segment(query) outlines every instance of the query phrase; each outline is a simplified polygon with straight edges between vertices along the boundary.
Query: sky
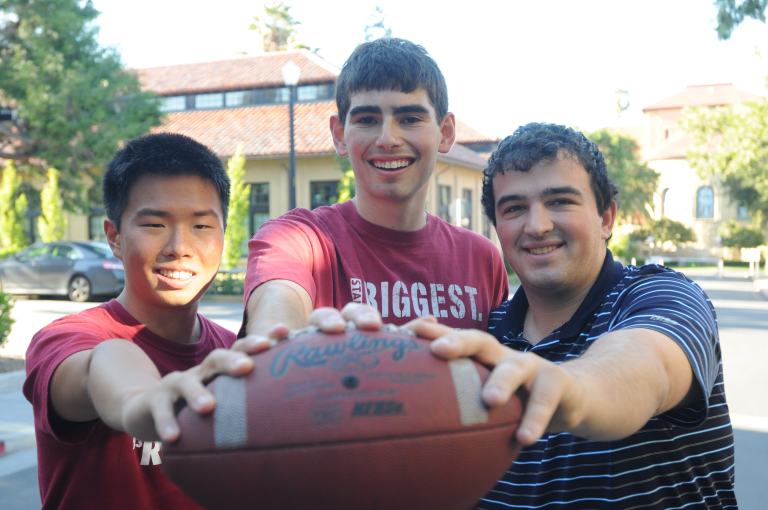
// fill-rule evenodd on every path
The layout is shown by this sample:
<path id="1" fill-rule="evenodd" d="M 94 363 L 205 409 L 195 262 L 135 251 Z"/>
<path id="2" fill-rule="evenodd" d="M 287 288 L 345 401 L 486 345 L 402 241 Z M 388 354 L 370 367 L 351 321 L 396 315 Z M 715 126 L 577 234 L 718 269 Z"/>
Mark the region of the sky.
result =
<path id="1" fill-rule="evenodd" d="M 504 0 L 475 0 L 455 3 L 408 0 L 285 0 L 299 24 L 298 41 L 314 49 L 327 61 L 339 68 L 356 45 L 364 41 L 364 27 L 370 23 L 376 6 L 381 6 L 393 36 L 406 38 L 424 46 L 441 68 L 448 84 L 450 108 L 458 118 L 488 136 L 504 137 L 520 125 L 532 121 L 558 122 L 584 130 L 640 124 L 643 108 L 681 91 L 687 86 L 730 82 L 752 93 L 765 94 L 768 71 L 768 25 L 750 19 L 742 23 L 727 42 L 717 40 L 714 0 Z M 261 53 L 258 35 L 249 29 L 253 16 L 261 13 L 264 3 L 226 0 L 95 0 L 101 45 L 115 49 L 129 68 L 140 68 L 224 59 Z M 628 90 L 630 108 L 619 115 L 616 108 L 617 90 Z"/>

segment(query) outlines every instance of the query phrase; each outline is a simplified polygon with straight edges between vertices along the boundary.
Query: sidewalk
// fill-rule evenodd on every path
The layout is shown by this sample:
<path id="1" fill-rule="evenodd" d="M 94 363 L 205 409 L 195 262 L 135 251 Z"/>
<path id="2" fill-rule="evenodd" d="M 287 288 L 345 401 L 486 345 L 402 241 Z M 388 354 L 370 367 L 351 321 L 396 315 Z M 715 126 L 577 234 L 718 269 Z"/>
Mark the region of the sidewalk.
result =
<path id="1" fill-rule="evenodd" d="M 21 390 L 25 375 L 24 370 L 19 370 L 0 374 L 0 456 L 16 451 L 24 450 L 35 446 L 35 442 L 32 407 L 24 397 Z"/>

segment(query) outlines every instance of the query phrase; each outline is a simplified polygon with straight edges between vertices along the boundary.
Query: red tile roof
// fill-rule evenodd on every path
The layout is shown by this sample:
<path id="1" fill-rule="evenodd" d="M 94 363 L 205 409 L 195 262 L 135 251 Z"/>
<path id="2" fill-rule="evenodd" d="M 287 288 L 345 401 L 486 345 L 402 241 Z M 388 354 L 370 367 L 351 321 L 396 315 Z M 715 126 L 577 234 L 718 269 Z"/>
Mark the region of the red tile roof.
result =
<path id="1" fill-rule="evenodd" d="M 149 90 L 161 95 L 171 95 L 204 92 L 280 86 L 284 84 L 281 70 L 284 64 L 291 60 L 301 68 L 300 84 L 309 84 L 335 81 L 339 70 L 308 50 L 273 52 L 255 57 L 209 62 L 140 69 L 135 70 L 139 78 L 142 88 Z"/>
<path id="2" fill-rule="evenodd" d="M 673 110 L 691 106 L 720 106 L 738 103 L 749 100 L 759 99 L 756 95 L 736 88 L 731 82 L 725 84 L 695 85 L 689 86 L 683 91 L 667 98 L 643 109 L 643 113 L 656 110 Z"/>
<path id="3" fill-rule="evenodd" d="M 496 139 L 487 135 L 481 133 L 470 126 L 457 119 L 456 122 L 456 141 L 464 144 L 476 142 L 492 142 L 497 141 Z"/>
<path id="4" fill-rule="evenodd" d="M 239 142 L 243 144 L 245 154 L 250 157 L 265 157 L 285 155 L 289 153 L 290 142 L 288 105 L 280 104 L 228 109 L 186 111 L 166 114 L 161 125 L 155 131 L 165 131 L 185 134 L 205 144 L 222 157 L 232 156 Z M 306 155 L 315 154 L 329 154 L 335 151 L 330 135 L 328 124 L 329 117 L 336 112 L 335 103 L 326 101 L 314 103 L 298 103 L 295 109 L 295 141 L 297 153 Z"/>

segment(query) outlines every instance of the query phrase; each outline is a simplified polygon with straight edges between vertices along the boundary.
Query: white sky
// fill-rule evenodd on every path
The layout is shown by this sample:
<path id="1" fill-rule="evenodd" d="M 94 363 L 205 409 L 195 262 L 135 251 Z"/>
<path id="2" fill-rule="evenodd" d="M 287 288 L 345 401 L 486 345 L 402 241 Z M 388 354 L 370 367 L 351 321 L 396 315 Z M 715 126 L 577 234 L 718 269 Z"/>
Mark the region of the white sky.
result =
<path id="1" fill-rule="evenodd" d="M 768 71 L 768 26 L 750 19 L 738 27 L 729 41 L 717 41 L 714 0 L 475 0 L 455 3 L 414 0 L 285 0 L 300 25 L 298 40 L 311 47 L 332 64 L 340 66 L 358 43 L 364 40 L 364 26 L 369 23 L 376 5 L 382 6 L 394 36 L 407 38 L 424 46 L 440 65 L 448 84 L 451 110 L 462 120 L 487 135 L 504 137 L 522 123 L 533 121 L 557 122 L 588 130 L 638 122 L 642 108 L 684 89 L 687 85 L 731 82 L 754 93 L 764 93 Z M 231 0 L 93 0 L 101 14 L 97 21 L 102 45 L 116 48 L 128 67 L 146 67 L 231 58 L 261 51 L 257 34 L 248 28 L 253 16 L 260 13 L 263 3 Z M 621 118 L 615 108 L 617 89 L 629 90 L 631 107 Z"/>

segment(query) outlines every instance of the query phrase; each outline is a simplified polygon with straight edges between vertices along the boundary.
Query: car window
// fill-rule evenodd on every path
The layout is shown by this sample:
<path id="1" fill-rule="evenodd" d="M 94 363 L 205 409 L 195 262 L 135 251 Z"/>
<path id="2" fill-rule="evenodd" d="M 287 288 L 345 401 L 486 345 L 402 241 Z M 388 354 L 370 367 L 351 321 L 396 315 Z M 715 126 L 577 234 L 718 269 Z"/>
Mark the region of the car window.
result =
<path id="1" fill-rule="evenodd" d="M 66 245 L 55 245 L 52 250 L 52 256 L 57 257 L 73 260 L 80 258 L 79 253 L 75 249 L 70 246 Z"/>
<path id="2" fill-rule="evenodd" d="M 101 258 L 111 258 L 113 255 L 111 250 L 108 244 L 104 243 L 91 243 L 87 244 L 80 244 L 77 246 L 85 252 L 92 256 L 95 255 Z"/>
<path id="3" fill-rule="evenodd" d="M 49 247 L 46 245 L 41 244 L 37 245 L 33 245 L 24 250 L 17 255 L 17 259 L 22 262 L 27 262 L 40 257 L 44 256 L 48 253 Z"/>

